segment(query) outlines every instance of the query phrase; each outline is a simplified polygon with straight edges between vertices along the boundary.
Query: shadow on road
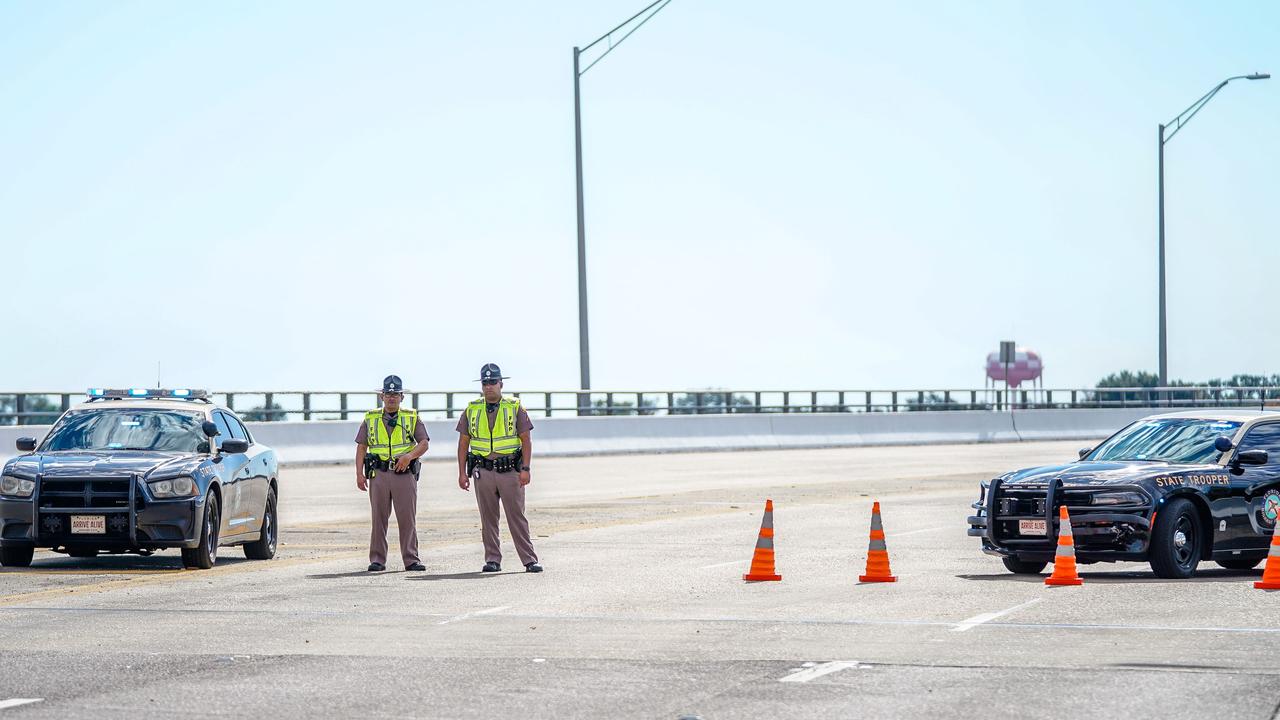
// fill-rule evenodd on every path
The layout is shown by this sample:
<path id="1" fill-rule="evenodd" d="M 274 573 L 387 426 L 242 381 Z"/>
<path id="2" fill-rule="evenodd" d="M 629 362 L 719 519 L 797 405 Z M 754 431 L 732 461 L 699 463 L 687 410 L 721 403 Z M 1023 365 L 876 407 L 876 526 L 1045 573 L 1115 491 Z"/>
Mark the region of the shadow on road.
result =
<path id="1" fill-rule="evenodd" d="M 479 571 L 469 572 L 446 574 L 436 574 L 414 575 L 407 579 L 418 581 L 432 581 L 458 579 L 483 579 L 515 574 L 499 572 L 493 573 L 486 573 Z"/>
<path id="2" fill-rule="evenodd" d="M 1205 569 L 1197 571 L 1195 576 L 1189 579 L 1173 579 L 1159 578 L 1151 572 L 1123 571 L 1081 572 L 1080 577 L 1087 583 L 1116 584 L 1170 584 L 1193 583 L 1241 583 L 1261 576 L 1261 569 L 1244 571 L 1221 569 Z M 1018 575 L 1011 573 L 1001 574 L 963 574 L 955 576 L 961 579 L 976 581 L 994 581 L 1019 583 L 1042 584 L 1047 574 L 1035 575 Z"/>
<path id="3" fill-rule="evenodd" d="M 377 576 L 396 573 L 398 571 L 388 571 L 372 572 L 365 570 L 357 570 L 355 571 L 336 573 L 312 574 L 304 576 L 308 579 L 317 580 L 326 580 L 357 577 L 373 576 Z"/>
<path id="4" fill-rule="evenodd" d="M 96 558 L 71 558 L 67 557 L 47 559 L 38 558 L 28 567 L 0 567 L 0 574 L 9 573 L 48 573 L 53 574 L 70 572 L 87 573 L 140 572 L 162 573 L 173 572 L 181 572 L 186 570 L 179 555 L 145 557 L 137 556 L 104 556 Z M 246 557 L 218 557 L 214 569 L 249 562 Z"/>

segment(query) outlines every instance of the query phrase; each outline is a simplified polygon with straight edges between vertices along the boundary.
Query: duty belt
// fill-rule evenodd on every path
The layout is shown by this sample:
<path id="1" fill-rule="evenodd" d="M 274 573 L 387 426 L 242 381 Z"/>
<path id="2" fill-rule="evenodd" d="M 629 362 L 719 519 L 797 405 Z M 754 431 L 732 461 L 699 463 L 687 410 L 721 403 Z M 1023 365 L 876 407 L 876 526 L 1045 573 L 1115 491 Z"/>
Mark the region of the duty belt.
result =
<path id="1" fill-rule="evenodd" d="M 478 467 L 500 473 L 510 472 L 518 469 L 520 465 L 521 455 L 518 453 L 510 455 L 502 455 L 492 459 L 485 458 L 478 455 L 468 455 L 467 462 L 469 473 Z"/>
<path id="2" fill-rule="evenodd" d="M 409 468 L 403 473 L 394 471 L 394 461 L 381 459 L 371 455 L 365 455 L 364 464 L 365 477 L 372 479 L 375 471 L 394 472 L 397 474 L 413 474 L 416 478 L 420 471 L 420 461 L 416 459 L 411 462 Z"/>

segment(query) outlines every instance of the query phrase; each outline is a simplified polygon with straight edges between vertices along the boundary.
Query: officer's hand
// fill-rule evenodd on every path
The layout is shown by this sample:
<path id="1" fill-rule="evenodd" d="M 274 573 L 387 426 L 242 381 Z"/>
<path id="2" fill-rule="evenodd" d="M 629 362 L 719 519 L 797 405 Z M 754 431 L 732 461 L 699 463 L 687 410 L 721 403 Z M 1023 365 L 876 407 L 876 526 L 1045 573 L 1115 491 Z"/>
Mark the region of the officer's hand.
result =
<path id="1" fill-rule="evenodd" d="M 365 477 L 361 474 L 357 474 L 356 483 L 357 488 L 361 491 L 367 491 L 367 482 Z"/>
<path id="2" fill-rule="evenodd" d="M 406 472 L 411 462 L 408 456 L 402 456 L 396 460 L 395 471 L 398 473 L 402 473 Z"/>
<path id="3" fill-rule="evenodd" d="M 470 481 L 469 476 L 464 473 L 460 473 L 458 480 L 458 484 L 460 488 L 465 491 L 469 491 Z"/>
<path id="4" fill-rule="evenodd" d="M 531 475 L 530 471 L 526 470 L 521 470 L 519 473 L 519 482 L 521 486 L 527 486 L 531 481 Z"/>

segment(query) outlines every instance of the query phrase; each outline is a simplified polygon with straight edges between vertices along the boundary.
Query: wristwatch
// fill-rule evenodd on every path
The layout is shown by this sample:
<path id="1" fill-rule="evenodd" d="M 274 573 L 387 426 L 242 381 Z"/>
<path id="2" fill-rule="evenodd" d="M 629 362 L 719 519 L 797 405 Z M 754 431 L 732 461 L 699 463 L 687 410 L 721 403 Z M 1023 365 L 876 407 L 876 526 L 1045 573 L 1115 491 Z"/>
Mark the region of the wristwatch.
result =
<path id="1" fill-rule="evenodd" d="M 531 470 L 530 466 L 528 465 L 524 465 L 520 466 L 520 471 L 524 471 L 527 472 Z"/>

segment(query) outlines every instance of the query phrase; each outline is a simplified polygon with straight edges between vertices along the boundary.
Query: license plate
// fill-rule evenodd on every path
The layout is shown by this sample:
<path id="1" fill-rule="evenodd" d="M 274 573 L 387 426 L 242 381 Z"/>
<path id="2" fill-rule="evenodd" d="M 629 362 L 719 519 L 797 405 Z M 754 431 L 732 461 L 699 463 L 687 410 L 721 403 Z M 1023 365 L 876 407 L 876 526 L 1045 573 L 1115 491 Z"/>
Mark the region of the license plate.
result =
<path id="1" fill-rule="evenodd" d="M 1047 536 L 1046 520 L 1019 520 L 1019 533 L 1023 535 L 1032 535 Z"/>
<path id="2" fill-rule="evenodd" d="M 105 516 L 99 515 L 93 515 L 89 516 L 81 515 L 71 515 L 71 534 L 106 534 Z"/>

